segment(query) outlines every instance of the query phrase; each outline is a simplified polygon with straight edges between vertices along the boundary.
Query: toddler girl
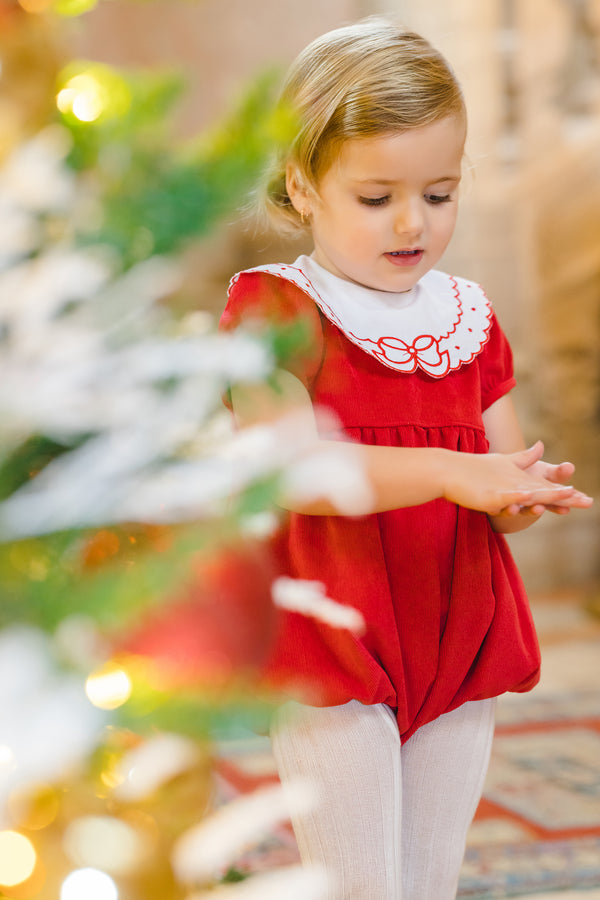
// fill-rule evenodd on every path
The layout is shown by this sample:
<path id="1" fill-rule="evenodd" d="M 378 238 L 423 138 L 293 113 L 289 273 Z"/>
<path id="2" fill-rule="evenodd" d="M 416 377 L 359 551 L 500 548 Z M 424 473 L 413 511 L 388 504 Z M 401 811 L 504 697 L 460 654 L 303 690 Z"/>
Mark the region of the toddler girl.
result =
<path id="1" fill-rule="evenodd" d="M 293 577 L 323 582 L 329 597 L 360 609 L 367 628 L 361 637 L 292 612 L 285 614 L 270 666 L 272 676 L 303 702 L 286 705 L 273 732 L 274 750 L 283 783 L 304 774 L 319 787 L 320 806 L 293 822 L 303 861 L 323 864 L 330 875 L 329 898 L 348 900 L 449 900 L 455 896 L 467 831 L 479 799 L 490 754 L 495 699 L 501 692 L 530 690 L 538 680 L 539 652 L 525 592 L 502 534 L 527 527 L 548 509 L 559 514 L 590 505 L 591 499 L 565 484 L 574 471 L 570 463 L 553 466 L 543 461 L 541 442 L 526 450 L 509 395 L 514 383 L 510 348 L 481 286 L 435 269 L 455 228 L 467 120 L 461 91 L 447 63 L 423 38 L 377 18 L 327 33 L 308 46 L 291 67 L 280 102 L 297 124 L 297 132 L 275 163 L 266 190 L 265 206 L 284 229 L 310 230 L 314 251 L 290 264 L 267 265 L 238 274 L 232 282 L 222 328 L 284 325 L 301 318 L 311 339 L 269 387 L 233 386 L 232 407 L 241 426 L 275 418 L 290 410 L 303 412 L 316 441 L 347 440 L 361 460 L 374 497 L 369 513 L 358 517 L 343 516 L 325 498 L 309 503 L 281 500 L 290 510 L 275 542 L 282 571 Z M 319 434 L 312 407 L 331 409 L 340 424 L 340 435 Z"/>

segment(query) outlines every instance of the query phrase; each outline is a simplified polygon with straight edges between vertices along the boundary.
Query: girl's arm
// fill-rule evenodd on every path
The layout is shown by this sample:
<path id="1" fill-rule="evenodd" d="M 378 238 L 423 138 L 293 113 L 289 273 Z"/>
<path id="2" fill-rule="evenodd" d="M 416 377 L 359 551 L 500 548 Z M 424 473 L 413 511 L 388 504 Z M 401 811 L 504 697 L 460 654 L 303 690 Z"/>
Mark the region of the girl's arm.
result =
<path id="1" fill-rule="evenodd" d="M 575 490 L 564 502 L 545 503 L 536 495 L 534 504 L 518 504 L 507 506 L 500 515 L 489 516 L 493 529 L 503 533 L 512 533 L 525 529 L 535 522 L 546 510 L 559 514 L 567 514 L 572 506 L 586 508 L 592 505 L 592 499 Z M 525 448 L 525 443 L 512 401 L 509 395 L 505 395 L 483 413 L 483 420 L 491 452 L 510 454 Z M 559 485 L 564 485 L 571 479 L 575 468 L 571 462 L 552 465 L 541 460 L 543 446 L 539 441 L 539 454 L 537 460 L 527 467 L 527 474 L 541 477 L 547 481 Z"/>
<path id="2" fill-rule="evenodd" d="M 534 501 L 545 506 L 568 502 L 575 490 L 553 482 L 536 471 L 527 471 L 540 459 L 539 447 L 513 453 L 465 454 L 437 448 L 401 448 L 344 443 L 344 452 L 354 453 L 364 470 L 372 492 L 371 505 L 364 512 L 379 512 L 416 505 L 440 498 L 496 516 L 503 511 L 534 507 Z M 303 419 L 303 428 L 316 447 L 340 448 L 339 442 L 322 440 L 318 434 L 314 412 L 308 392 L 299 380 L 286 371 L 280 371 L 269 385 L 240 385 L 232 389 L 233 408 L 238 424 L 243 427 L 274 421 L 292 413 Z M 326 499 L 303 503 L 283 497 L 280 505 L 305 514 L 328 515 L 340 514 L 338 510 Z"/>

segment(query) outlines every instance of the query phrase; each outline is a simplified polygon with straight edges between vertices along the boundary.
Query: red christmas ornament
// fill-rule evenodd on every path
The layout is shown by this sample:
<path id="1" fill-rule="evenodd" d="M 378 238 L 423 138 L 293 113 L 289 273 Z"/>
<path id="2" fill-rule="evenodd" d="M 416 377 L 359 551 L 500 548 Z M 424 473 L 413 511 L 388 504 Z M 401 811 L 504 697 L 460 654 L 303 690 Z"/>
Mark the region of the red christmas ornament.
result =
<path id="1" fill-rule="evenodd" d="M 271 598 L 271 584 L 277 573 L 268 546 L 253 542 L 224 548 L 208 559 L 200 557 L 193 568 L 192 577 L 188 585 L 118 644 L 118 650 L 151 658 L 169 683 L 221 688 L 238 679 L 257 675 L 269 651 L 275 630 L 277 614 Z"/>

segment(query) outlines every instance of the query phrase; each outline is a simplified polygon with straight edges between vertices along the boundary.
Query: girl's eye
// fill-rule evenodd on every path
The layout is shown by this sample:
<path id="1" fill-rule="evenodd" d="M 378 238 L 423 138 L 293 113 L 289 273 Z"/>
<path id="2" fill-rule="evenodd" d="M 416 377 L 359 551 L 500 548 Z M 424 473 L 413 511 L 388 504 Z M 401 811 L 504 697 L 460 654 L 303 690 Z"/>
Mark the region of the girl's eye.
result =
<path id="1" fill-rule="evenodd" d="M 372 198 L 360 196 L 358 201 L 363 205 L 376 207 L 377 206 L 381 206 L 387 203 L 390 198 L 390 194 L 382 197 Z"/>
<path id="2" fill-rule="evenodd" d="M 426 194 L 425 198 L 430 204 L 435 205 L 447 202 L 451 200 L 451 195 L 449 194 L 444 195 Z"/>

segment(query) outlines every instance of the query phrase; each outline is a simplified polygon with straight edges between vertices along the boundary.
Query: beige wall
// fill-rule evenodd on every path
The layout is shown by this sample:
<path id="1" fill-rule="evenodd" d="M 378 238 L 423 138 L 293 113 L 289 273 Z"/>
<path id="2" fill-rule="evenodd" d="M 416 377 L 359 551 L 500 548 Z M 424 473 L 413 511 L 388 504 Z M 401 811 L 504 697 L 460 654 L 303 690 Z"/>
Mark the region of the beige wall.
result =
<path id="1" fill-rule="evenodd" d="M 193 132 L 213 120 L 235 99 L 248 80 L 266 65 L 280 64 L 285 67 L 303 46 L 323 31 L 355 18 L 362 4 L 353 0 L 301 0 L 252 0 L 156 0 L 150 3 L 136 3 L 129 0 L 114 0 L 100 3 L 92 12 L 73 23 L 72 45 L 80 55 L 119 65 L 175 66 L 185 73 L 190 87 L 182 113 L 182 127 Z"/>

